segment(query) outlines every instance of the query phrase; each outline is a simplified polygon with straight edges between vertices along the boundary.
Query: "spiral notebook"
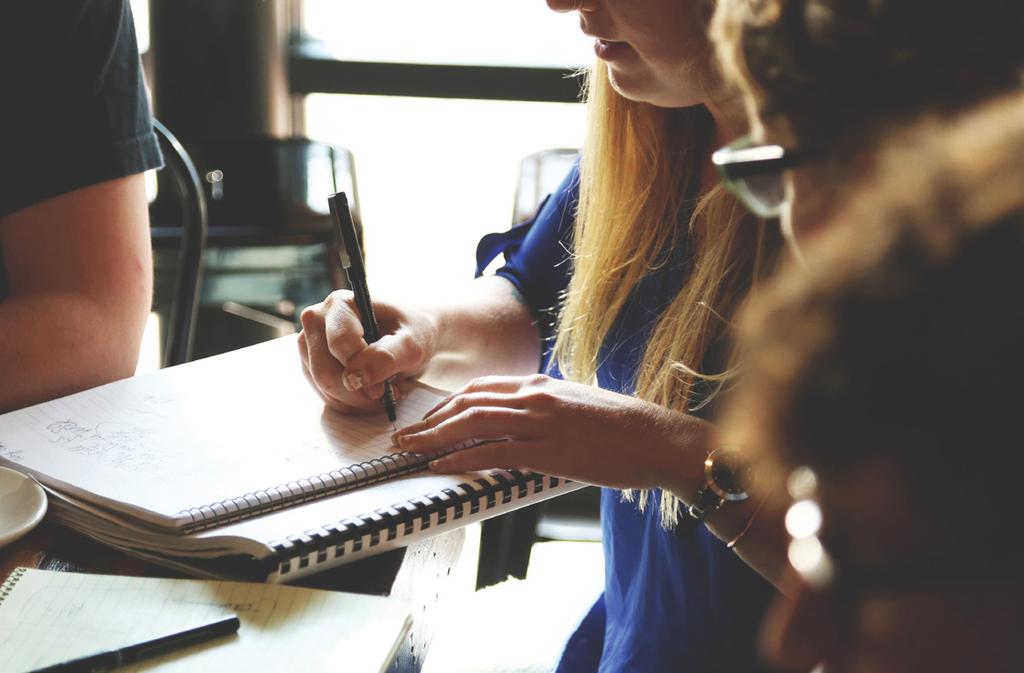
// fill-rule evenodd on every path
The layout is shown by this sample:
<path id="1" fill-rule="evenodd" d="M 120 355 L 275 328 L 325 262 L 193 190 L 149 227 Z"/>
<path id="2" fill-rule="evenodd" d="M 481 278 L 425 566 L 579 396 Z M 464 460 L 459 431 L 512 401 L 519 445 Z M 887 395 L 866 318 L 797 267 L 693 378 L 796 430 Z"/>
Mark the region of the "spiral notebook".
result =
<path id="1" fill-rule="evenodd" d="M 281 580 L 409 542 L 412 538 L 513 509 L 580 486 L 561 479 L 513 470 L 453 476 L 426 473 L 427 456 L 399 452 L 389 440 L 395 428 L 383 414 L 343 415 L 326 408 L 302 375 L 293 336 L 146 375 L 124 380 L 0 416 L 0 463 L 33 475 L 51 494 L 51 508 L 60 521 L 100 540 L 154 560 L 218 577 L 257 577 L 262 573 Z M 444 392 L 421 385 L 413 388 L 399 406 L 397 426 L 411 424 L 443 398 Z"/>
<path id="2" fill-rule="evenodd" d="M 238 633 L 161 655 L 117 670 L 126 673 L 145 670 L 173 671 L 298 670 L 306 672 L 343 670 L 347 673 L 383 673 L 410 628 L 409 605 L 397 599 L 264 584 L 95 575 L 17 568 L 5 579 L 0 579 L 0 671 L 13 672 L 31 670 L 106 649 L 121 647 L 178 631 L 235 613 L 242 623 Z"/>

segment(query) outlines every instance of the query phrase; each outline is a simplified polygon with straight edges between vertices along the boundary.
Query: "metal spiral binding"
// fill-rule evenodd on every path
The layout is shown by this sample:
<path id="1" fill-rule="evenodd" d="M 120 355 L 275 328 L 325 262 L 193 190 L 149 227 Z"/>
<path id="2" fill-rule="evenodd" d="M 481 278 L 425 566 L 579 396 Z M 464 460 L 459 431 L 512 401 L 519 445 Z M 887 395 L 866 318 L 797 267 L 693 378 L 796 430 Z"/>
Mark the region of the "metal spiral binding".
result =
<path id="1" fill-rule="evenodd" d="M 514 470 L 493 470 L 487 476 L 408 501 L 396 504 L 353 519 L 342 520 L 271 544 L 278 561 L 278 572 L 282 575 L 328 561 L 331 546 L 334 558 L 358 552 L 401 537 L 412 535 L 417 529 L 424 530 L 488 510 L 503 504 L 526 497 L 532 492 L 537 493 L 571 483 L 568 479 Z"/>
<path id="2" fill-rule="evenodd" d="M 16 585 L 27 571 L 27 568 L 21 567 L 16 567 L 11 573 L 5 581 L 0 586 L 0 607 L 11 593 Z"/>
<path id="3" fill-rule="evenodd" d="M 387 455 L 318 475 L 180 512 L 178 516 L 189 521 L 183 528 L 184 533 L 195 532 L 295 504 L 319 499 L 423 469 L 434 456 L 404 452 Z"/>

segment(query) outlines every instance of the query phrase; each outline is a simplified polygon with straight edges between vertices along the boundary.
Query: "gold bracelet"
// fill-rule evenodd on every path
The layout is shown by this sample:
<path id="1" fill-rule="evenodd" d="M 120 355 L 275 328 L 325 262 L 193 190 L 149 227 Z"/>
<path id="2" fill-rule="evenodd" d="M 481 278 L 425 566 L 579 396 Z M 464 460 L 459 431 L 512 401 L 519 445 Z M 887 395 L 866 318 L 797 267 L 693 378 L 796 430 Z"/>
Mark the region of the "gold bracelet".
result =
<path id="1" fill-rule="evenodd" d="M 745 536 L 752 526 L 766 502 L 768 498 L 767 494 L 761 500 L 742 530 L 729 541 L 726 545 L 727 549 L 732 550 L 741 539 Z"/>

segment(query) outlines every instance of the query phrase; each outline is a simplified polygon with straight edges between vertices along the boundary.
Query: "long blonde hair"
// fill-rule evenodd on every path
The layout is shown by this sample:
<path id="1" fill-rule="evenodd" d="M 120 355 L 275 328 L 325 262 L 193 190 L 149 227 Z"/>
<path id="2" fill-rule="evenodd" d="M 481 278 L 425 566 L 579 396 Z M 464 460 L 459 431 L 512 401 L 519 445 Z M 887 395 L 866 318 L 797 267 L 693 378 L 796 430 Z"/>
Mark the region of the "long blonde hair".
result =
<path id="1" fill-rule="evenodd" d="M 724 335 L 728 321 L 779 245 L 762 223 L 750 219 L 720 185 L 699 196 L 700 176 L 714 133 L 714 122 L 704 106 L 670 110 L 626 99 L 612 89 L 604 64 L 593 67 L 588 83 L 589 129 L 581 161 L 580 197 L 573 242 L 573 272 L 562 306 L 553 359 L 564 376 L 572 380 L 595 385 L 604 341 L 641 280 L 667 262 L 666 253 L 679 244 L 689 246 L 689 269 L 684 285 L 653 328 L 634 382 L 635 396 L 677 411 L 689 412 L 709 399 L 694 399 L 693 386 L 697 380 L 722 381 L 724 372 L 704 372 L 701 366 L 706 354 Z M 667 491 L 660 499 L 661 522 L 668 528 L 677 522 L 679 501 Z M 640 507 L 647 506 L 648 492 L 639 493 Z"/>

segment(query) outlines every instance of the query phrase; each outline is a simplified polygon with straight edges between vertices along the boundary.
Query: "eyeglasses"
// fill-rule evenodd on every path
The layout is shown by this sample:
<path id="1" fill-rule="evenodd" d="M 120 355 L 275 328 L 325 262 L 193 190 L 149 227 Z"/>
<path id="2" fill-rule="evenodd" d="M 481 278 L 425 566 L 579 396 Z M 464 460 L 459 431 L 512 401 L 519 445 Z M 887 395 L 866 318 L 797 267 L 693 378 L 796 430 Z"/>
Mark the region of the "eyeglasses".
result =
<path id="1" fill-rule="evenodd" d="M 757 145 L 750 136 L 745 136 L 713 153 L 712 159 L 727 188 L 754 214 L 762 218 L 776 218 L 780 216 L 787 202 L 784 178 L 784 171 L 801 165 L 810 158 L 807 153 L 785 148 L 778 145 Z"/>

